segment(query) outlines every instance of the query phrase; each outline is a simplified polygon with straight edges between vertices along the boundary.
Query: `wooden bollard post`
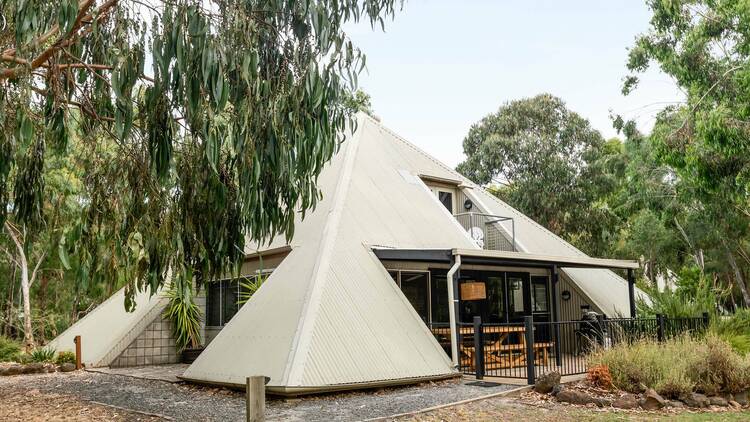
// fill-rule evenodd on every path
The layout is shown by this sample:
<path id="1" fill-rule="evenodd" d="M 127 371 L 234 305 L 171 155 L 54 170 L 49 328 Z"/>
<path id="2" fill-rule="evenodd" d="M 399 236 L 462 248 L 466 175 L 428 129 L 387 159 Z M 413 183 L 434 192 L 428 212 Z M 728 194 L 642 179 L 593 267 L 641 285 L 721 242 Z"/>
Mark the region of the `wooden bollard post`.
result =
<path id="1" fill-rule="evenodd" d="M 265 384 L 268 382 L 269 378 L 264 376 L 252 376 L 246 378 L 246 416 L 248 422 L 265 422 Z"/>
<path id="2" fill-rule="evenodd" d="M 82 367 L 81 341 L 81 337 L 82 336 L 78 335 L 74 337 L 75 349 L 75 354 L 76 362 L 75 364 L 76 370 L 80 370 Z"/>

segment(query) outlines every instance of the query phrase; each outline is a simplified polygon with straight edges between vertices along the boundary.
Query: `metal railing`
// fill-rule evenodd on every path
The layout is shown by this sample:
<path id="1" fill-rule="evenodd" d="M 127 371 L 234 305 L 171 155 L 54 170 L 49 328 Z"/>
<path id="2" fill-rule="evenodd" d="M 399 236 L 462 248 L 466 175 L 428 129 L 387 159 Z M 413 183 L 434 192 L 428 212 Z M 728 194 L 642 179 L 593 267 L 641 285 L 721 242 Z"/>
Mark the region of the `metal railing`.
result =
<path id="1" fill-rule="evenodd" d="M 516 251 L 515 232 L 515 223 L 513 218 L 481 213 L 468 212 L 453 215 L 459 223 L 469 234 L 483 249 L 494 250 L 505 250 Z M 511 226 L 510 240 L 505 235 L 507 229 L 499 224 L 510 220 Z"/>
<path id="2" fill-rule="evenodd" d="M 701 317 L 691 318 L 669 318 L 658 315 L 654 318 L 626 318 L 606 319 L 601 316 L 595 320 L 544 322 L 535 321 L 531 316 L 524 317 L 524 323 L 483 323 L 479 317 L 474 317 L 474 324 L 458 323 L 459 371 L 464 374 L 473 375 L 479 380 L 487 376 L 493 377 L 526 379 L 529 384 L 533 384 L 538 376 L 555 370 L 563 376 L 583 374 L 588 370 L 587 358 L 590 353 L 600 348 L 608 348 L 623 343 L 628 344 L 645 339 L 660 341 L 686 334 L 703 333 L 708 326 L 708 314 Z M 433 324 L 431 328 L 435 336 L 450 356 L 450 327 L 446 324 Z"/>

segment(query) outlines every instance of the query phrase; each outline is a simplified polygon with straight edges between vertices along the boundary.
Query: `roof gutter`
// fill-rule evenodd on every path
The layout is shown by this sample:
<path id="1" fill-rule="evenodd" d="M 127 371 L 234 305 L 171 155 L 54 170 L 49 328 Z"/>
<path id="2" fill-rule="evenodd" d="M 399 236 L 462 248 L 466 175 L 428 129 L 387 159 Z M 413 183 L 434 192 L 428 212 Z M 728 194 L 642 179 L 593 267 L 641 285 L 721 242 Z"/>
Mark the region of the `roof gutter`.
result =
<path id="1" fill-rule="evenodd" d="M 446 282 L 448 293 L 449 309 L 450 338 L 452 363 L 455 369 L 459 367 L 458 352 L 458 333 L 456 317 L 456 311 L 459 305 L 458 298 L 455 297 L 454 275 L 458 270 L 461 264 L 461 255 L 457 253 L 454 257 L 454 263 L 447 273 Z"/>

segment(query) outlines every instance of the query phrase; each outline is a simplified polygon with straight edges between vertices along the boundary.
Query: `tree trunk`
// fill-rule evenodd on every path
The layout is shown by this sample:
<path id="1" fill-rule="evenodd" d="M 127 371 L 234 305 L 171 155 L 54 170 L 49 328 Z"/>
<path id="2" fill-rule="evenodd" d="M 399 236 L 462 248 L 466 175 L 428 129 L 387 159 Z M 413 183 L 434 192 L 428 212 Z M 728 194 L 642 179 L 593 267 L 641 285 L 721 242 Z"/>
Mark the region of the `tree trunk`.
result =
<path id="1" fill-rule="evenodd" d="M 31 281 L 29 277 L 28 263 L 27 258 L 22 241 L 19 237 L 19 233 L 6 221 L 5 228 L 15 245 L 17 254 L 16 263 L 21 272 L 21 290 L 23 302 L 24 328 L 24 346 L 27 352 L 32 350 L 35 344 L 34 340 L 31 314 L 30 291 Z"/>
<path id="2" fill-rule="evenodd" d="M 43 313 L 47 308 L 47 290 L 49 282 L 48 277 L 41 275 L 39 283 L 39 310 Z M 40 344 L 43 345 L 46 343 L 46 327 L 45 323 L 46 319 L 43 314 L 42 317 L 39 321 L 39 327 L 38 332 L 40 335 Z"/>
<path id="3" fill-rule="evenodd" d="M 745 283 L 744 278 L 740 269 L 739 268 L 731 251 L 724 240 L 723 244 L 726 251 L 728 260 L 735 274 L 738 286 L 742 294 L 745 305 L 745 307 L 750 307 L 750 294 Z"/>

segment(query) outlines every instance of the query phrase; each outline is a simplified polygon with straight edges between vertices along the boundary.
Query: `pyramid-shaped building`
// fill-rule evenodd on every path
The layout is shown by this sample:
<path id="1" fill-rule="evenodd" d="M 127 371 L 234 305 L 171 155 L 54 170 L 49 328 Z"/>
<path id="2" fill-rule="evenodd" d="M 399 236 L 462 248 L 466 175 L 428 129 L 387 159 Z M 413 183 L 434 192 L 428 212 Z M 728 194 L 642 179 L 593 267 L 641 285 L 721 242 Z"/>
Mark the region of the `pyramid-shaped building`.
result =
<path id="1" fill-rule="evenodd" d="M 469 320 L 481 308 L 466 306 L 457 286 L 463 281 L 476 282 L 489 273 L 487 288 L 505 297 L 531 295 L 536 307 L 543 298 L 551 319 L 576 319 L 582 305 L 611 317 L 631 313 L 633 296 L 642 293 L 608 268 L 634 269 L 634 263 L 591 258 L 451 169 L 385 128 L 378 120 L 360 114 L 357 127 L 323 171 L 318 182 L 324 197 L 315 210 L 297 221 L 294 237 L 288 244 L 281 236 L 264 245 L 252 245 L 248 251 L 247 273 L 258 273 L 261 266 L 268 278 L 250 300 L 217 328 L 203 351 L 182 375 L 188 381 L 241 387 L 249 375 L 269 376 L 268 390 L 286 395 L 406 383 L 455 376 L 457 368 L 430 328 L 449 321 L 448 297 L 455 296 L 453 322 Z M 94 344 L 83 343 L 88 366 L 147 364 L 146 360 L 138 360 L 139 348 L 150 344 L 162 358 L 149 360 L 152 364 L 175 358 L 167 321 L 160 320 L 165 299 L 140 295 L 136 312 L 128 315 L 122 308 L 121 297 L 116 295 L 62 334 L 53 344 L 60 350 L 70 347 L 72 336 L 95 337 Z M 525 311 L 518 303 L 515 309 L 496 310 L 493 306 L 481 307 L 483 318 L 509 323 Z M 208 321 L 228 311 L 232 304 L 216 305 L 210 290 L 205 305 Z M 547 281 L 558 267 L 560 271 L 559 282 Z M 510 282 L 512 275 L 523 283 Z"/>

